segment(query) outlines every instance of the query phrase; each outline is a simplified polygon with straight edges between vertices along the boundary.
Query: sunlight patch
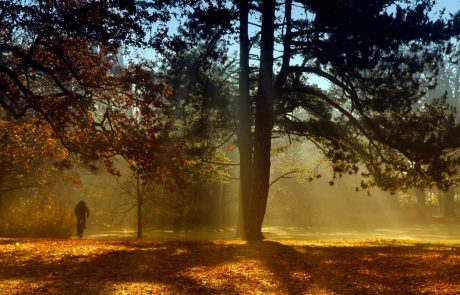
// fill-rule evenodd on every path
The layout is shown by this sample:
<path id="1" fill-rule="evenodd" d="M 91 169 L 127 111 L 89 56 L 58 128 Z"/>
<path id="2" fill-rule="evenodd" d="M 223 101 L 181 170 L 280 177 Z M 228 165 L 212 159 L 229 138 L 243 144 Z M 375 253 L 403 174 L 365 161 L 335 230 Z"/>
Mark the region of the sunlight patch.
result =
<path id="1" fill-rule="evenodd" d="M 214 292 L 226 292 L 239 293 L 241 294 L 246 293 L 250 290 L 255 293 L 263 292 L 259 294 L 275 292 L 276 293 L 279 288 L 279 284 L 274 278 L 270 271 L 267 270 L 259 260 L 253 259 L 246 259 L 239 262 L 229 262 L 213 267 L 207 267 L 203 266 L 191 268 L 183 274 L 196 281 L 196 283 Z"/>
<path id="2" fill-rule="evenodd" d="M 131 283 L 118 283 L 114 284 L 106 290 L 108 294 L 126 295 L 137 294 L 170 294 L 174 293 L 170 286 L 166 285 L 167 284 L 155 283 L 135 282 Z"/>
<path id="3" fill-rule="evenodd" d="M 187 249 L 179 248 L 175 250 L 173 254 L 173 256 L 180 256 L 185 254 L 189 254 L 191 252 Z"/>
<path id="4" fill-rule="evenodd" d="M 45 287 L 46 283 L 34 281 L 19 279 L 10 279 L 6 280 L 0 280 L 0 294 L 31 294 L 37 292 L 46 292 L 50 290 Z"/>

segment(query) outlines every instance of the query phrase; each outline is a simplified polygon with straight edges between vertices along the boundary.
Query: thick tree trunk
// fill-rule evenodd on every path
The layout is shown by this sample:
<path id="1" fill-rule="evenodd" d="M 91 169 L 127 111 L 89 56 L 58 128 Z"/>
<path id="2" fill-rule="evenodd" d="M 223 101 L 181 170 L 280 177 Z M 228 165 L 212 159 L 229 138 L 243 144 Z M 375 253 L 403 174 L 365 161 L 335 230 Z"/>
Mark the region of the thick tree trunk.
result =
<path id="1" fill-rule="evenodd" d="M 252 172 L 253 168 L 252 161 L 251 113 L 251 105 L 249 79 L 249 50 L 248 27 L 248 21 L 249 7 L 247 1 L 240 1 L 240 62 L 239 85 L 238 121 L 238 142 L 240 157 L 240 183 L 238 221 L 237 237 L 245 239 L 245 230 L 247 221 L 250 217 L 248 203 L 251 197 L 252 187 Z"/>
<path id="2" fill-rule="evenodd" d="M 254 138 L 254 160 L 253 185 L 252 196 L 249 203 L 249 212 L 251 216 L 245 220 L 245 238 L 248 240 L 259 240 L 263 239 L 262 230 L 262 224 L 265 213 L 268 196 L 270 167 L 271 134 L 274 122 L 274 115 L 273 108 L 274 104 L 273 81 L 273 60 L 274 38 L 275 0 L 267 0 L 262 2 L 262 16 L 260 66 L 259 74 L 258 91 L 256 98 L 255 131 Z"/>
<path id="3" fill-rule="evenodd" d="M 249 9 L 247 1 L 240 1 L 240 79 L 239 124 L 238 135 L 240 154 L 240 207 L 239 224 L 237 236 L 247 240 L 260 240 L 264 238 L 262 232 L 262 225 L 266 209 L 269 189 L 270 167 L 271 134 L 274 123 L 274 100 L 275 92 L 279 92 L 287 77 L 290 55 L 289 50 L 290 42 L 291 24 L 290 20 L 292 1 L 288 0 L 286 4 L 286 20 L 288 24 L 286 32 L 285 52 L 283 58 L 283 64 L 275 84 L 273 80 L 273 64 L 275 9 L 275 0 L 261 1 L 262 26 L 261 27 L 260 60 L 258 91 L 256 98 L 254 140 L 251 137 L 251 119 L 249 89 L 249 52 L 248 29 L 248 17 Z"/>

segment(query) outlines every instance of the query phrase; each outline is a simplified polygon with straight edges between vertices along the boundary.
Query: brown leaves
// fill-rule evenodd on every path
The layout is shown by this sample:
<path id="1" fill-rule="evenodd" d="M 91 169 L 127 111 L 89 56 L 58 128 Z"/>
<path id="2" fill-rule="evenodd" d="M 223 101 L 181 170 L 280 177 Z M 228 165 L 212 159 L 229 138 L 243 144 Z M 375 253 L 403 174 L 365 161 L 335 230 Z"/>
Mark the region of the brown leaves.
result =
<path id="1" fill-rule="evenodd" d="M 156 82 L 152 64 L 144 63 L 124 67 L 120 52 L 122 44 L 139 44 L 144 42 L 143 26 L 150 22 L 157 13 L 133 2 L 128 4 L 109 1 L 51 1 L 40 3 L 13 0 L 3 5 L 2 31 L 0 35 L 0 45 L 3 60 L 0 69 L 0 101 L 2 108 L 16 119 L 32 118 L 48 125 L 48 130 L 42 134 L 56 144 L 58 140 L 68 151 L 79 154 L 82 161 L 89 166 L 95 167 L 101 162 L 110 174 L 120 175 L 113 163 L 112 158 L 119 155 L 134 165 L 130 167 L 144 182 L 148 180 L 162 183 L 171 188 L 185 186 L 181 158 L 181 145 L 170 138 L 170 133 L 175 127 L 169 112 L 168 100 L 174 91 L 163 84 Z M 70 167 L 71 163 L 63 159 L 55 167 Z M 24 161 L 23 166 L 31 166 L 23 157 L 14 162 Z M 17 173 L 21 181 L 25 173 Z M 36 151 L 31 151 L 33 155 L 39 157 Z"/>
<path id="2" fill-rule="evenodd" d="M 0 163 L 3 175 L 3 191 L 6 191 L 19 188 L 28 180 L 27 186 L 43 186 L 51 182 L 51 178 L 54 176 L 58 169 L 71 168 L 71 163 L 69 154 L 52 135 L 53 132 L 48 125 L 44 125 L 36 122 L 32 116 L 29 121 L 0 120 Z M 67 181 L 69 176 L 75 180 L 77 179 L 70 175 L 64 176 L 61 174 L 59 180 L 53 179 L 53 181 Z"/>
<path id="3" fill-rule="evenodd" d="M 3 263 L 0 273 L 0 291 L 5 293 L 24 292 L 31 294 L 43 292 L 54 294 L 102 293 L 123 294 L 323 294 L 406 294 L 410 293 L 453 294 L 460 292 L 460 249 L 457 244 L 423 244 L 379 241 L 279 242 L 269 242 L 246 243 L 238 241 L 195 242 L 117 240 L 26 240 L 0 239 L 0 259 Z"/>

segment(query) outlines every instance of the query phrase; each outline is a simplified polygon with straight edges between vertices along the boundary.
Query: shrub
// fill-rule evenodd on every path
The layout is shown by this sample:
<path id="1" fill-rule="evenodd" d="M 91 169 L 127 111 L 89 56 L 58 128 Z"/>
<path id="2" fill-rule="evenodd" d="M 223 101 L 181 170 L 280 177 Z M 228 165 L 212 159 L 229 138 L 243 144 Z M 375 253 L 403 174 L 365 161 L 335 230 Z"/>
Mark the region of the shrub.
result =
<path id="1" fill-rule="evenodd" d="M 4 212 L 0 218 L 0 233 L 2 236 L 15 237 L 39 237 L 68 238 L 73 234 L 74 226 L 74 219 L 71 210 L 56 205 L 51 196 L 44 198 L 40 196 L 34 196 L 28 198 L 19 200 L 16 204 L 11 206 Z"/>

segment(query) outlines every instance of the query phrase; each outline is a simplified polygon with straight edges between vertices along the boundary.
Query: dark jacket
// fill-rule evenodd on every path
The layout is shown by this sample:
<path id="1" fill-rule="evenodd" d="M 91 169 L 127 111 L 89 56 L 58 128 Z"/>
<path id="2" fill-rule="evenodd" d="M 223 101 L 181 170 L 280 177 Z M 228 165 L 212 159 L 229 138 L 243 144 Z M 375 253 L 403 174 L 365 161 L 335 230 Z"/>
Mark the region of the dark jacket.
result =
<path id="1" fill-rule="evenodd" d="M 85 202 L 84 201 L 80 201 L 76 206 L 74 210 L 75 215 L 78 217 L 82 218 L 89 217 L 89 210 Z"/>

